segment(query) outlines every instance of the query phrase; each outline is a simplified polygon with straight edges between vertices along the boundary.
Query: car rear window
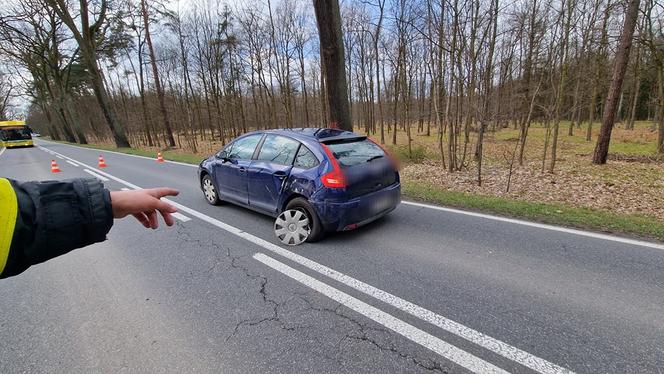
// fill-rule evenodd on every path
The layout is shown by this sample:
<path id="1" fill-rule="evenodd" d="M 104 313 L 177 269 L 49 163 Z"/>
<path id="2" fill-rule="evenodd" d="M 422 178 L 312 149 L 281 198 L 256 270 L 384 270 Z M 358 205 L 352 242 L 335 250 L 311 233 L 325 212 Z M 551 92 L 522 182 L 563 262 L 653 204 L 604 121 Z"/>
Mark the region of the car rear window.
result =
<path id="1" fill-rule="evenodd" d="M 360 164 L 366 163 L 378 158 L 384 157 L 386 155 L 380 146 L 365 138 L 363 139 L 354 139 L 326 144 L 338 161 L 341 167 L 345 168 Z"/>

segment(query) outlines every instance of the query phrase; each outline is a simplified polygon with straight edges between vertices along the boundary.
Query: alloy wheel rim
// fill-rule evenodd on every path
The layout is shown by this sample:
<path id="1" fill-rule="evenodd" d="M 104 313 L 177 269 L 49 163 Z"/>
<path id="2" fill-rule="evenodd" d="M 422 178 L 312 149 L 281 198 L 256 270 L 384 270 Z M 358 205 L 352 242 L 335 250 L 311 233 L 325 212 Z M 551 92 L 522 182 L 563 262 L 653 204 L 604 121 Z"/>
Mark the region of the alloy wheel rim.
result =
<path id="1" fill-rule="evenodd" d="M 290 246 L 296 246 L 306 241 L 309 236 L 311 231 L 310 222 L 306 212 L 300 209 L 291 209 L 284 211 L 277 217 L 274 228 L 276 237 L 283 243 Z"/>

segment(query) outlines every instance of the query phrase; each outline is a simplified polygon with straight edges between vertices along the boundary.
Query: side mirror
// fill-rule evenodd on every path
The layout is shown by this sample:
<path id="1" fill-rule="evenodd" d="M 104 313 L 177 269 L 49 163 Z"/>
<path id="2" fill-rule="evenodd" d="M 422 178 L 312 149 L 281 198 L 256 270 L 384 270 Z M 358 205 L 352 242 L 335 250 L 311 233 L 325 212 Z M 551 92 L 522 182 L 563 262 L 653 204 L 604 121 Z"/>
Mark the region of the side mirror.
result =
<path id="1" fill-rule="evenodd" d="M 215 155 L 216 158 L 222 160 L 220 161 L 225 162 L 229 161 L 228 155 L 226 151 L 221 151 Z"/>

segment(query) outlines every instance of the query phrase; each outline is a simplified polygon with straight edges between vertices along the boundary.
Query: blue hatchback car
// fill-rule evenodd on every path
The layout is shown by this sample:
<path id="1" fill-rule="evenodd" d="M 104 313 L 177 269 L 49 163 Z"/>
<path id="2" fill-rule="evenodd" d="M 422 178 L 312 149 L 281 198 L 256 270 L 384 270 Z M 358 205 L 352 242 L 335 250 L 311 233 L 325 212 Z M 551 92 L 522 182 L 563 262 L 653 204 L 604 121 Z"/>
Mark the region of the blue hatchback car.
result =
<path id="1" fill-rule="evenodd" d="M 202 161 L 199 167 L 199 179 L 201 188 L 208 203 L 216 205 L 223 201 L 239 205 L 276 217 L 274 229 L 280 241 L 288 245 L 297 245 L 305 241 L 313 242 L 327 232 L 351 230 L 380 218 L 395 209 L 400 202 L 400 178 L 395 162 L 384 149 L 365 136 L 342 130 L 323 128 L 303 128 L 297 129 L 256 131 L 238 137 L 214 155 Z"/>

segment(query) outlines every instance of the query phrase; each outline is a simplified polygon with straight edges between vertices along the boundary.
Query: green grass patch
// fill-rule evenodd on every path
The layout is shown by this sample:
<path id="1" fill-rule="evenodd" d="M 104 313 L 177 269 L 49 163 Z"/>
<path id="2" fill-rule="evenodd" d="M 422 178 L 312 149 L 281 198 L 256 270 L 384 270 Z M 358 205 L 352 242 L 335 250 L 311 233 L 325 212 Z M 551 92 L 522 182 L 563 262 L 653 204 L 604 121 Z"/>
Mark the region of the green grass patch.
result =
<path id="1" fill-rule="evenodd" d="M 448 191 L 425 182 L 415 182 L 409 181 L 402 184 L 402 190 L 404 195 L 413 199 L 464 209 L 486 212 L 511 217 L 531 220 L 546 223 L 612 233 L 619 233 L 648 238 L 664 241 L 664 223 L 655 218 L 641 215 L 621 215 L 593 209 L 572 207 L 564 204 L 527 202 L 498 197 L 475 195 L 452 191 Z"/>
<path id="2" fill-rule="evenodd" d="M 117 148 L 113 146 L 94 144 L 83 144 L 71 143 L 63 141 L 55 141 L 59 143 L 68 144 L 80 147 L 118 152 L 128 154 L 143 156 L 157 159 L 157 151 L 146 150 L 133 148 Z M 167 151 L 162 151 L 162 156 L 169 161 L 175 161 L 198 165 L 205 157 L 199 155 L 166 150 Z"/>

